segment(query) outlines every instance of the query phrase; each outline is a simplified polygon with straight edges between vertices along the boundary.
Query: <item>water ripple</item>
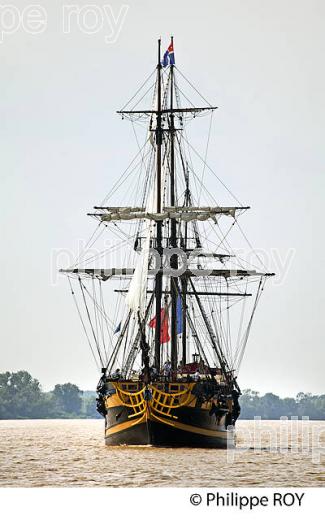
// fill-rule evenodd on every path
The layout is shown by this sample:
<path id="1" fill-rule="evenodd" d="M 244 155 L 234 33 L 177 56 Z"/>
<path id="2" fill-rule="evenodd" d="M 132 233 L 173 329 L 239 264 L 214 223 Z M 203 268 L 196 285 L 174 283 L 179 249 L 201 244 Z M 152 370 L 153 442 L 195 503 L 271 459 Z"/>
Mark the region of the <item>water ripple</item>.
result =
<path id="1" fill-rule="evenodd" d="M 247 442 L 248 434 L 252 433 L 253 423 L 249 421 L 238 421 L 238 447 L 230 452 L 223 450 L 174 448 L 162 448 L 131 446 L 105 447 L 103 436 L 103 420 L 27 420 L 23 421 L 0 421 L 0 486 L 25 487 L 103 486 L 110 487 L 150 487 L 285 486 L 325 486 L 324 454 L 318 464 L 313 461 L 311 449 L 306 449 L 302 434 L 292 444 L 292 439 L 288 438 L 288 450 L 282 444 L 274 445 L 274 435 L 270 437 L 270 432 L 278 436 L 280 431 L 280 423 L 276 421 L 263 421 L 260 449 L 256 450 Z M 310 420 L 308 427 L 311 432 L 315 428 L 324 433 L 325 423 Z M 271 437 L 273 444 L 269 445 Z"/>

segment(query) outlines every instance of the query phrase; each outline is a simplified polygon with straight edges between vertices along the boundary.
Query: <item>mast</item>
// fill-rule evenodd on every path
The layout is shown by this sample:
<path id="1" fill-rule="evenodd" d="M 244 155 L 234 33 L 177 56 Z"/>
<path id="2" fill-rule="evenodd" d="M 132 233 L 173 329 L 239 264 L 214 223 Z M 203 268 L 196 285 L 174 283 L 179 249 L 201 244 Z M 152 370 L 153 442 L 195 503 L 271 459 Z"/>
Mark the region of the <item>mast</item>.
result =
<path id="1" fill-rule="evenodd" d="M 173 208 L 176 205 L 175 196 L 175 132 L 174 115 L 173 111 L 174 107 L 174 64 L 170 64 L 170 111 L 171 111 L 169 120 L 170 124 L 170 203 Z M 177 311 L 178 289 L 178 279 L 171 277 L 171 328 L 171 360 L 172 370 L 176 372 L 178 359 L 177 346 Z M 177 248 L 177 233 L 176 220 L 172 218 L 171 220 L 170 235 L 170 244 L 171 248 Z M 171 256 L 170 265 L 173 270 L 178 268 L 178 258 L 176 254 Z M 173 45 L 173 36 L 171 36 L 171 42 Z"/>
<path id="2" fill-rule="evenodd" d="M 161 309 L 162 287 L 162 271 L 161 267 L 162 257 L 162 221 L 156 223 L 156 249 L 158 253 L 159 263 L 158 269 L 155 279 L 156 320 L 155 335 L 155 366 L 158 371 L 160 371 L 160 354 L 161 346 L 160 342 L 161 328 Z M 161 41 L 159 38 L 158 43 L 157 83 L 157 87 L 156 138 L 156 145 L 157 149 L 156 162 L 157 175 L 156 179 L 157 193 L 157 213 L 161 213 L 161 169 L 162 163 L 161 159 L 162 143 L 162 118 L 161 95 Z"/>
<path id="3" fill-rule="evenodd" d="M 186 276 L 181 277 L 182 301 L 182 364 L 184 368 L 187 362 L 187 337 L 186 339 L 187 331 L 187 289 L 188 281 Z M 186 169 L 185 174 L 186 189 L 185 198 L 185 205 L 188 206 L 189 204 L 189 197 L 190 193 L 189 188 L 189 182 L 188 173 Z M 187 251 L 188 229 L 188 224 L 186 221 L 184 232 L 184 250 Z"/>
<path id="4" fill-rule="evenodd" d="M 181 281 L 182 295 L 182 365 L 185 366 L 187 362 L 187 341 L 186 337 L 187 331 L 187 321 L 186 317 L 187 309 L 187 303 L 186 299 L 187 293 L 187 278 L 183 277 Z"/>

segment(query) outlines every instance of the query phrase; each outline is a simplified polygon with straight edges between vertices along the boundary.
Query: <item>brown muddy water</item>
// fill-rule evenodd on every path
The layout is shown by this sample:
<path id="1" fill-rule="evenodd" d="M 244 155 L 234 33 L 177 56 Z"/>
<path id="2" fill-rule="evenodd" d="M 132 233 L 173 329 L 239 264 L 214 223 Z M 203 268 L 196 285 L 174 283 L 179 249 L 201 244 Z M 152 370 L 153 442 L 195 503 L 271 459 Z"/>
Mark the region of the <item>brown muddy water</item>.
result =
<path id="1" fill-rule="evenodd" d="M 0 487 L 76 487 L 80 486 L 123 487 L 170 487 L 291 486 L 325 486 L 325 421 L 263 421 L 259 423 L 252 421 L 237 421 L 237 449 L 231 450 L 192 449 L 188 448 L 120 447 L 106 447 L 104 443 L 103 420 L 19 420 L 13 421 L 0 421 Z"/>

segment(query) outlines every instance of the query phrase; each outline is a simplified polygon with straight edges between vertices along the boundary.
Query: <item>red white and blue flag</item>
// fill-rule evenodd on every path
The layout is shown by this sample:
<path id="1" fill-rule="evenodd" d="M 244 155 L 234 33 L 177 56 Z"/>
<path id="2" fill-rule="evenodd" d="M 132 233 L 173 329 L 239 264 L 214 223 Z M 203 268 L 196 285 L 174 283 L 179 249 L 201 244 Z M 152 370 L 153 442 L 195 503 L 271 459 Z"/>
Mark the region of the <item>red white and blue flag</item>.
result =
<path id="1" fill-rule="evenodd" d="M 173 42 L 172 40 L 168 48 L 164 54 L 162 64 L 163 67 L 167 67 L 169 65 L 174 65 L 175 63 L 175 58 L 174 51 Z"/>

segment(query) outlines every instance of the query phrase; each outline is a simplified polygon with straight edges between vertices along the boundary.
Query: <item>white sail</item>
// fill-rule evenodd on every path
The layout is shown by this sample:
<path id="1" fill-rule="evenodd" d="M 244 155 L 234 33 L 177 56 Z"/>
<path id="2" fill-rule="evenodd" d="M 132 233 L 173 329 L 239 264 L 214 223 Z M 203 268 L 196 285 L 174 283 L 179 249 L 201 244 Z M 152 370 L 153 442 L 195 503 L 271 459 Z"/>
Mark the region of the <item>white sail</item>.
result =
<path id="1" fill-rule="evenodd" d="M 134 274 L 132 278 L 126 298 L 126 302 L 130 309 L 135 313 L 139 313 L 140 317 L 144 319 L 147 287 L 148 280 L 149 258 L 150 243 L 152 231 L 152 221 L 146 220 L 148 224 L 146 231 L 146 237 L 140 254 L 136 265 Z M 155 196 L 156 191 L 154 183 L 148 197 L 147 207 L 147 211 L 153 211 Z"/>
<path id="2" fill-rule="evenodd" d="M 157 196 L 156 175 L 149 193 L 143 219 L 144 218 L 148 225 L 145 231 L 145 241 L 137 263 L 134 274 L 132 278 L 126 298 L 126 303 L 133 312 L 140 314 L 141 318 L 144 318 L 145 312 L 148 277 L 150 249 L 150 245 L 153 229 L 153 220 L 148 216 L 157 213 Z M 166 177 L 166 168 L 163 164 L 162 173 L 162 185 L 164 185 Z"/>
<path id="3" fill-rule="evenodd" d="M 151 225 L 150 223 L 144 245 L 144 246 L 139 256 L 126 298 L 126 302 L 130 309 L 135 313 L 139 313 L 141 318 L 144 318 L 145 309 L 147 285 L 148 273 L 149 255 L 151 232 Z"/>

